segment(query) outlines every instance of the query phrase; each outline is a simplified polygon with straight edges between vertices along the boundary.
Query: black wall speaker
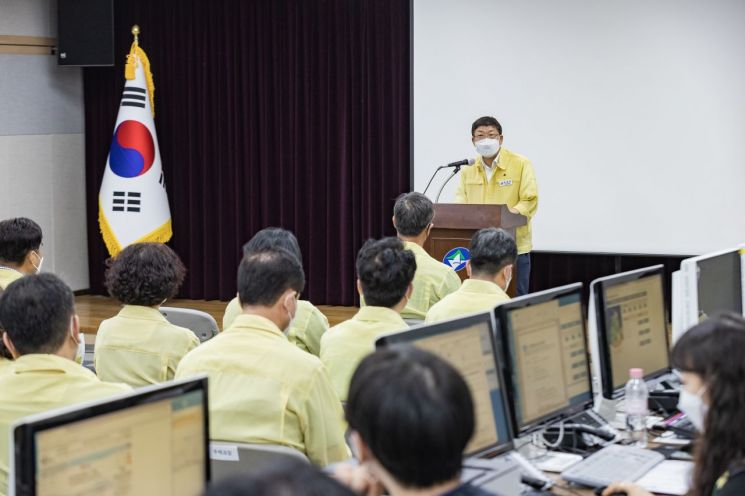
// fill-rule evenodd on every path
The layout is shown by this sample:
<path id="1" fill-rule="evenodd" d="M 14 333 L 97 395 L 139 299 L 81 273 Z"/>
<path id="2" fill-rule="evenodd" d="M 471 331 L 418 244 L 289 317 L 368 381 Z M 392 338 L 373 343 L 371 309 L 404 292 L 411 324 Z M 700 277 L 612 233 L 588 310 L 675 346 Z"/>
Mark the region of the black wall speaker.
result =
<path id="1" fill-rule="evenodd" d="M 58 49 L 57 56 L 59 65 L 82 66 L 114 66 L 114 43 L 113 0 L 58 0 Z"/>

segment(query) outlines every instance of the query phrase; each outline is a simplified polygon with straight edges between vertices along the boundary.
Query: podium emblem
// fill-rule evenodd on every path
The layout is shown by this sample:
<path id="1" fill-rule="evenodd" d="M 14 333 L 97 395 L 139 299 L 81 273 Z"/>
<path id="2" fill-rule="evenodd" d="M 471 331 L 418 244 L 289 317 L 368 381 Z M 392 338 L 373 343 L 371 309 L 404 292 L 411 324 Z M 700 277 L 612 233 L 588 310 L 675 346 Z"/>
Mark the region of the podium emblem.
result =
<path id="1" fill-rule="evenodd" d="M 456 247 L 447 252 L 444 257 L 442 262 L 446 265 L 453 268 L 456 272 L 463 270 L 466 266 L 466 264 L 470 258 L 470 252 L 468 248 L 462 247 Z"/>

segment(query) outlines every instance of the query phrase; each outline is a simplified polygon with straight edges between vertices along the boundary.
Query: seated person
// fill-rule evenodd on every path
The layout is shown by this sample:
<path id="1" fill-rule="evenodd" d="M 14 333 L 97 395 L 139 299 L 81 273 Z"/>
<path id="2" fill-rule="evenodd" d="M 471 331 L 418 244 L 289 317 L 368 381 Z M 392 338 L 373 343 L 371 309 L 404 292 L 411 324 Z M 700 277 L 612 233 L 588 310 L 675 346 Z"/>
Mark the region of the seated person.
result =
<path id="1" fill-rule="evenodd" d="M 414 192 L 401 195 L 397 200 L 394 207 L 393 223 L 399 238 L 404 242 L 405 248 L 412 251 L 416 258 L 417 269 L 413 283 L 414 290 L 408 302 L 401 315 L 405 319 L 424 320 L 429 308 L 447 295 L 457 290 L 461 284 L 460 278 L 452 268 L 430 256 L 423 247 L 433 225 L 434 209 L 432 202 L 424 194 Z"/>
<path id="2" fill-rule="evenodd" d="M 178 379 L 206 372 L 209 376 L 210 436 L 215 440 L 282 445 L 294 448 L 305 454 L 315 464 L 321 466 L 347 459 L 349 455 L 342 428 L 343 412 L 319 357 L 302 351 L 287 340 L 286 333 L 297 311 L 297 299 L 304 287 L 304 272 L 297 257 L 283 248 L 252 252 L 244 256 L 238 270 L 237 285 L 242 311 L 229 328 L 190 352 L 183 358 L 175 374 Z"/>
<path id="3" fill-rule="evenodd" d="M 81 337 L 78 318 L 75 313 L 73 293 L 68 286 L 52 273 L 25 277 L 11 284 L 0 299 L 0 320 L 4 328 L 3 341 L 15 360 L 0 375 L 0 494 L 7 494 L 7 484 L 10 426 L 17 420 L 26 416 L 73 404 L 100 399 L 132 390 L 127 385 L 103 382 L 93 373 L 75 362 Z"/>
<path id="4" fill-rule="evenodd" d="M 357 278 L 357 287 L 368 306 L 362 307 L 353 318 L 331 328 L 323 337 L 321 343 L 321 360 L 325 366 L 340 401 L 346 401 L 351 376 L 361 360 L 375 349 L 374 344 L 376 339 L 384 334 L 408 328 L 400 315 L 412 292 L 412 280 L 417 267 L 414 254 L 409 250 L 404 249 L 403 243 L 397 238 L 385 238 L 378 241 L 368 240 L 359 252 L 356 261 Z"/>
<path id="5" fill-rule="evenodd" d="M 94 363 L 97 374 L 102 380 L 125 383 L 135 387 L 158 383 L 173 379 L 178 363 L 185 354 L 199 345 L 199 339 L 191 330 L 170 324 L 158 309 L 166 300 L 175 296 L 184 278 L 186 270 L 176 253 L 164 244 L 156 243 L 138 243 L 126 247 L 111 261 L 106 274 L 106 285 L 111 296 L 125 305 L 116 316 L 102 322 L 97 332 L 94 350 Z"/>
<path id="6" fill-rule="evenodd" d="M 355 372 L 351 382 L 346 414 L 351 432 L 352 446 L 361 466 L 341 465 L 336 469 L 335 476 L 358 492 L 378 493 L 384 488 L 391 496 L 406 495 L 467 495 L 474 496 L 490 494 L 478 488 L 460 483 L 463 452 L 474 431 L 475 425 L 474 407 L 469 389 L 464 380 L 455 369 L 442 359 L 426 351 L 410 346 L 397 346 L 392 348 L 379 350 L 365 358 Z"/>
<path id="7" fill-rule="evenodd" d="M 448 295 L 433 306 L 427 313 L 426 322 L 431 323 L 454 318 L 460 316 L 492 310 L 496 305 L 510 299 L 506 292 L 512 278 L 513 267 L 517 257 L 517 250 L 515 241 L 510 234 L 499 228 L 485 228 L 475 233 L 471 241 L 469 261 L 466 268 L 469 277 L 457 291 Z"/>
<path id="8" fill-rule="evenodd" d="M 42 238 L 42 231 L 39 225 L 31 219 L 23 218 L 14 218 L 0 221 L 0 289 L 4 289 L 12 282 L 26 275 L 37 274 L 41 269 L 44 258 L 41 254 Z"/>
<path id="9" fill-rule="evenodd" d="M 299 348 L 319 357 L 321 337 L 329 328 L 328 320 L 322 312 L 308 301 L 304 300 L 298 300 L 296 316 L 290 327 L 287 336 L 288 340 Z M 243 255 L 253 251 L 270 250 L 276 248 L 283 248 L 296 256 L 302 266 L 302 255 L 296 238 L 292 232 L 279 228 L 270 227 L 260 231 L 243 246 Z M 222 329 L 228 329 L 236 317 L 242 312 L 238 297 L 229 302 L 223 318 Z"/>
<path id="10" fill-rule="evenodd" d="M 312 465 L 300 461 L 288 460 L 268 469 L 262 470 L 256 473 L 230 477 L 210 485 L 203 496 L 294 496 L 298 495 L 311 496 L 355 496 L 354 492 L 328 476 Z"/>
<path id="11" fill-rule="evenodd" d="M 694 445 L 694 466 L 691 476 L 690 495 L 711 496 L 740 496 L 745 494 L 745 431 L 741 428 L 745 417 L 745 359 L 745 319 L 740 314 L 724 313 L 713 316 L 691 328 L 675 343 L 671 357 L 671 365 L 680 372 L 682 386 L 678 407 L 690 420 L 700 434 Z M 619 492 L 632 496 L 653 496 L 649 492 L 630 482 L 619 482 L 611 485 L 602 493 L 607 496 Z"/>

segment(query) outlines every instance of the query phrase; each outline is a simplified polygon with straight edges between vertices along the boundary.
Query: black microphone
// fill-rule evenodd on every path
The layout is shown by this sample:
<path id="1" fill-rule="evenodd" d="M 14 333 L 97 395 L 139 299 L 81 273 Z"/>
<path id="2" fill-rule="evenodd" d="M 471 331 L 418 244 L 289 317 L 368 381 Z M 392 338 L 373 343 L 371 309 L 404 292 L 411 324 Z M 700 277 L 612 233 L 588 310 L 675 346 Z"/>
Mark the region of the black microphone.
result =
<path id="1" fill-rule="evenodd" d="M 475 164 L 475 159 L 471 158 L 469 159 L 465 159 L 455 162 L 450 163 L 444 166 L 446 168 L 465 166 L 470 166 L 474 164 Z"/>
<path id="2" fill-rule="evenodd" d="M 456 168 L 456 174 L 460 167 L 465 165 L 469 166 L 475 164 L 475 159 L 471 158 L 472 159 L 464 159 L 460 161 L 454 162 L 444 165 L 437 167 L 433 174 L 430 178 L 428 183 L 423 192 L 425 195 L 433 180 L 439 171 L 446 168 Z"/>

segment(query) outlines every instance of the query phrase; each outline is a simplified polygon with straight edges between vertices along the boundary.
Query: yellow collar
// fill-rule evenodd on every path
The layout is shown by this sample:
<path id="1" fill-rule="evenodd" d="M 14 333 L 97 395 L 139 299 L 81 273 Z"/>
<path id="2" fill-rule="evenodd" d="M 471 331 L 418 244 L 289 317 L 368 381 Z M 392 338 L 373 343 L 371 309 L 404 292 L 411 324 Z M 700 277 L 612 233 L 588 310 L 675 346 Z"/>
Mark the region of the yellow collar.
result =
<path id="1" fill-rule="evenodd" d="M 366 306 L 361 308 L 353 318 L 353 320 L 367 322 L 375 322 L 402 325 L 407 325 L 398 312 L 389 308 L 376 306 Z"/>
<path id="2" fill-rule="evenodd" d="M 503 153 L 504 149 L 501 147 L 493 165 L 505 171 L 507 168 L 503 160 Z M 487 168 L 483 160 L 483 156 L 477 155 L 477 161 L 476 165 L 481 167 L 483 172 Z"/>
<path id="3" fill-rule="evenodd" d="M 416 254 L 420 254 L 418 255 L 424 254 L 428 255 L 425 249 L 416 243 L 409 241 L 404 241 L 404 248 L 414 252 Z"/>
<path id="4" fill-rule="evenodd" d="M 461 290 L 465 292 L 485 294 L 506 294 L 503 289 L 499 287 L 496 283 L 489 281 L 473 279 L 468 279 L 462 282 Z"/>
<path id="5" fill-rule="evenodd" d="M 244 331 L 254 332 L 258 331 L 286 339 L 287 339 L 285 333 L 281 331 L 275 323 L 268 319 L 259 315 L 242 313 L 237 316 L 229 329 L 223 331 L 223 335 L 227 332 L 246 332 Z"/>
<path id="6" fill-rule="evenodd" d="M 96 375 L 79 364 L 67 358 L 51 354 L 28 354 L 21 356 L 14 360 L 10 371 L 15 374 L 32 373 L 37 372 L 53 374 L 61 374 L 94 378 Z"/>
<path id="7" fill-rule="evenodd" d="M 125 305 L 118 314 L 118 316 L 129 318 L 157 321 L 167 323 L 167 319 L 162 315 L 158 309 L 146 306 L 132 305 Z"/>

